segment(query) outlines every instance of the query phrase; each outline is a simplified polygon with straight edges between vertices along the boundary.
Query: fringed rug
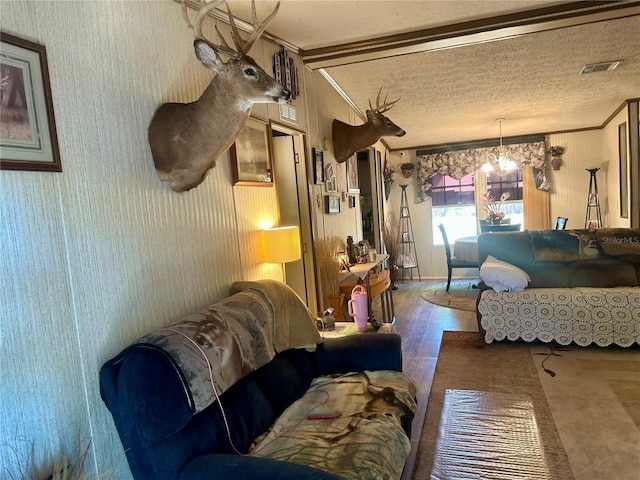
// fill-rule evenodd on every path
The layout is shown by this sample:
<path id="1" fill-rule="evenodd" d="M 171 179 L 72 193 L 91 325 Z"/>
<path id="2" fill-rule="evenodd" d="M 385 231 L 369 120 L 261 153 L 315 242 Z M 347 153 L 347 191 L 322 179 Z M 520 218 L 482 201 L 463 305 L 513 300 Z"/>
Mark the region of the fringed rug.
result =
<path id="1" fill-rule="evenodd" d="M 425 287 L 420 296 L 428 302 L 439 306 L 468 311 L 475 311 L 478 289 L 474 287 L 478 280 L 456 280 L 451 282 L 449 292 L 446 291 L 446 282 L 439 283 L 435 285 Z"/>

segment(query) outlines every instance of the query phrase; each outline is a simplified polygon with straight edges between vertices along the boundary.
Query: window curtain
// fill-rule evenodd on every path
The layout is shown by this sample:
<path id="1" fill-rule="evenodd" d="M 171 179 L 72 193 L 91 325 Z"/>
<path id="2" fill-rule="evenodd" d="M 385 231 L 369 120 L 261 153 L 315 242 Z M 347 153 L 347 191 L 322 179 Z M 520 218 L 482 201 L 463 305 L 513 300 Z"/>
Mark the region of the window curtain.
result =
<path id="1" fill-rule="evenodd" d="M 490 154 L 498 156 L 499 152 L 499 146 L 458 150 L 435 153 L 431 153 L 417 156 L 417 195 L 420 202 L 431 196 L 432 180 L 433 176 L 437 174 L 447 175 L 455 179 L 459 179 L 479 168 L 487 162 Z M 532 167 L 535 181 L 536 189 L 545 192 L 549 191 L 547 173 L 544 141 L 505 145 L 503 148 L 514 162 L 521 168 L 528 165 Z"/>

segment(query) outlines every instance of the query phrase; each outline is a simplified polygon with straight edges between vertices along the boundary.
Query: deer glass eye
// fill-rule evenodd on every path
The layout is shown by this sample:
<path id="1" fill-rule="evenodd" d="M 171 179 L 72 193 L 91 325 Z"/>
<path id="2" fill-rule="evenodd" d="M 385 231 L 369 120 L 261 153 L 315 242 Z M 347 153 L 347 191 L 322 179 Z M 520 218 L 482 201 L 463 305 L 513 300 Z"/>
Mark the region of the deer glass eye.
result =
<path id="1" fill-rule="evenodd" d="M 251 68 L 247 68 L 244 70 L 244 74 L 248 76 L 255 77 L 257 76 L 255 69 Z"/>

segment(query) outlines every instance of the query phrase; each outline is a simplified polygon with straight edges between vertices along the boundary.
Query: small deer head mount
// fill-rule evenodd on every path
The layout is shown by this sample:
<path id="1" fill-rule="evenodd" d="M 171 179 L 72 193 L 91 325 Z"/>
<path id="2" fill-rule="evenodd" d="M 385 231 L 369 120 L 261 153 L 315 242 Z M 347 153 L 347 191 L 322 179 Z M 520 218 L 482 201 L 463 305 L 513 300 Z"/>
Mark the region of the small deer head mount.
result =
<path id="1" fill-rule="evenodd" d="M 225 0 L 201 0 L 201 5 L 193 23 L 189 19 L 186 0 L 182 0 L 183 15 L 188 26 L 193 29 L 195 38 L 194 45 L 196 56 L 205 67 L 215 72 L 215 76 L 198 100 L 189 104 L 173 103 L 162 104 L 157 110 L 149 126 L 149 141 L 155 165 L 161 180 L 168 183 L 170 188 L 179 192 L 190 190 L 200 184 L 221 155 L 231 146 L 244 126 L 254 103 L 278 102 L 283 103 L 289 100 L 290 92 L 272 78 L 247 54 L 252 46 L 275 16 L 279 7 L 279 2 L 270 15 L 262 22 L 257 21 L 255 0 L 252 1 L 253 31 L 246 40 L 241 37 L 235 24 L 233 15 L 227 5 L 232 38 L 235 48 L 230 48 L 216 27 L 219 39 L 218 44 L 209 41 L 202 35 L 202 24 L 208 14 Z M 221 59 L 220 54 L 230 57 L 226 63 Z"/>
<path id="2" fill-rule="evenodd" d="M 370 109 L 366 111 L 367 122 L 360 126 L 351 126 L 334 118 L 332 126 L 332 136 L 334 155 L 338 163 L 342 163 L 352 156 L 355 152 L 371 145 L 378 141 L 383 136 L 403 136 L 407 133 L 382 114 L 391 109 L 399 99 L 399 98 L 392 102 L 387 102 L 387 96 L 381 106 L 380 103 L 380 97 L 382 90 L 382 86 L 377 95 L 375 109 L 371 105 L 369 100 L 369 105 Z"/>

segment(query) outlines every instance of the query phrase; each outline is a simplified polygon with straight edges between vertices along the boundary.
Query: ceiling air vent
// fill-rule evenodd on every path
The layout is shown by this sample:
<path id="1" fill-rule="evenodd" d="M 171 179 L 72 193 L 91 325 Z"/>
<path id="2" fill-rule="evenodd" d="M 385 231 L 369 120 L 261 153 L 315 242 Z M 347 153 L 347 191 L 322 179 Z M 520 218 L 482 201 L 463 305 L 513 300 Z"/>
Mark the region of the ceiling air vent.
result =
<path id="1" fill-rule="evenodd" d="M 295 106 L 285 103 L 280 104 L 280 116 L 282 120 L 287 120 L 297 125 L 297 110 Z"/>
<path id="2" fill-rule="evenodd" d="M 597 63 L 585 65 L 581 70 L 580 74 L 586 74 L 607 71 L 613 70 L 617 68 L 621 64 L 622 60 L 617 61 L 613 61 Z"/>

